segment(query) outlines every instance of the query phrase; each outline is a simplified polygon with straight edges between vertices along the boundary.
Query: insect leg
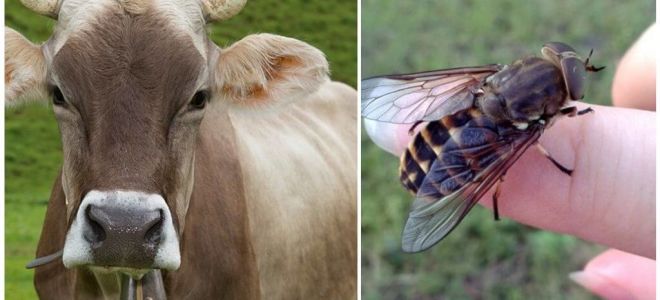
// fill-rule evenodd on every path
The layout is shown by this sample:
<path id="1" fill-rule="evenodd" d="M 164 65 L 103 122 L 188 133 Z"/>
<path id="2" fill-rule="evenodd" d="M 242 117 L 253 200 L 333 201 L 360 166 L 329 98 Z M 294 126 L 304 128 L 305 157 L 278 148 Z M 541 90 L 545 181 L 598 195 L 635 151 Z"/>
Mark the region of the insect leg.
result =
<path id="1" fill-rule="evenodd" d="M 588 65 L 587 67 L 586 65 L 586 70 L 590 72 L 597 72 L 602 70 L 606 67 L 604 66 L 600 67 L 596 67 L 592 65 Z"/>
<path id="2" fill-rule="evenodd" d="M 577 115 L 584 115 L 584 114 L 593 112 L 595 111 L 591 108 L 590 107 L 579 111 L 578 112 L 577 107 L 564 107 L 566 108 L 562 108 L 560 111 L 561 114 L 569 117 L 574 117 Z"/>
<path id="3" fill-rule="evenodd" d="M 583 110 L 578 111 L 577 114 L 578 115 L 583 115 L 587 113 L 592 113 L 595 111 L 590 107 L 587 108 Z"/>
<path id="4" fill-rule="evenodd" d="M 566 107 L 561 109 L 560 112 L 563 115 L 565 115 L 569 117 L 574 117 L 577 113 L 577 107 L 573 107 L 575 106 L 571 107 Z"/>
<path id="5" fill-rule="evenodd" d="M 499 218 L 498 201 L 499 195 L 501 190 L 500 189 L 501 184 L 503 181 L 505 173 L 499 179 L 497 183 L 495 192 L 494 193 L 492 198 L 493 202 L 493 206 L 494 220 L 498 221 L 501 219 Z"/>
<path id="6" fill-rule="evenodd" d="M 555 160 L 549 153 L 541 144 L 537 142 L 536 145 L 540 152 L 547 158 L 559 169 L 564 173 L 570 176 L 572 175 L 573 170 L 570 169 L 565 167 Z"/>

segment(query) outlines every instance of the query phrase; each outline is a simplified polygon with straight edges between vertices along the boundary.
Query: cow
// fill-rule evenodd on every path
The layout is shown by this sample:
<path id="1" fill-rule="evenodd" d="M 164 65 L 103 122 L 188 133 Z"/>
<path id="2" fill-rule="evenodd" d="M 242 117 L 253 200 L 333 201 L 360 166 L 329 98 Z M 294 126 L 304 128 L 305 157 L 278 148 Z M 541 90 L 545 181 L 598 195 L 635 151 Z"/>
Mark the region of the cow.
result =
<path id="1" fill-rule="evenodd" d="M 240 11 L 246 2 L 234 0 L 21 0 L 29 9 L 57 20 L 52 36 L 41 45 L 33 44 L 13 29 L 5 28 L 5 106 L 11 106 L 35 99 L 49 99 L 61 134 L 63 155 L 62 169 L 54 182 L 36 254 L 34 283 L 40 299 L 116 299 L 123 293 L 156 299 L 345 299 L 357 298 L 357 185 L 357 93 L 351 86 L 329 80 L 328 64 L 322 52 L 300 40 L 269 34 L 252 34 L 223 49 L 211 42 L 204 29 L 207 22 L 227 19 Z"/>

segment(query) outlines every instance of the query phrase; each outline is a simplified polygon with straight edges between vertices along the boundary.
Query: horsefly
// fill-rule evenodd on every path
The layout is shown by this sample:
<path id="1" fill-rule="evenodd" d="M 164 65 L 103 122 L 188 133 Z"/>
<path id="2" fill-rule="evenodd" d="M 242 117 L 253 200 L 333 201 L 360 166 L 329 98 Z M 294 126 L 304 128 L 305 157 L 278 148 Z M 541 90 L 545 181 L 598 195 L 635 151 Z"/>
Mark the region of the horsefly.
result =
<path id="1" fill-rule="evenodd" d="M 401 158 L 400 179 L 405 188 L 415 195 L 402 236 L 402 249 L 406 252 L 418 252 L 428 249 L 449 234 L 493 185 L 498 184 L 493 195 L 494 219 L 499 219 L 497 200 L 500 191 L 499 185 L 510 166 L 531 146 L 536 145 L 547 158 L 564 173 L 571 175 L 572 170 L 563 166 L 550 156 L 538 142 L 542 132 L 560 116 L 574 116 L 593 111 L 589 108 L 579 111 L 570 101 L 583 99 L 585 73 L 603 70 L 589 64 L 590 53 L 586 60 L 581 59 L 573 48 L 563 43 L 551 42 L 541 48 L 542 57 L 525 57 L 507 65 L 494 64 L 476 67 L 466 67 L 397 75 L 380 76 L 362 80 L 362 116 L 380 122 L 411 124 L 410 133 L 420 124 L 428 122 L 414 137 Z"/>

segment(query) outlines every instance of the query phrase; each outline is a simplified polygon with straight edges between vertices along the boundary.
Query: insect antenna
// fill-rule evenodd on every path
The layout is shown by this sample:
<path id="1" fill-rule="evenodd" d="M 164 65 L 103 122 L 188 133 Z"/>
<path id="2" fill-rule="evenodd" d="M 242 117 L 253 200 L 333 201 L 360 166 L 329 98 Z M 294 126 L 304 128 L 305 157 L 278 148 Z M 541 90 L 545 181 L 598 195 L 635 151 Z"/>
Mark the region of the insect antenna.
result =
<path id="1" fill-rule="evenodd" d="M 589 62 L 591 57 L 593 53 L 593 49 L 592 48 L 586 60 L 585 61 L 585 67 L 587 71 L 593 72 L 597 72 L 602 70 L 606 67 L 604 66 L 600 67 L 596 67 L 592 65 L 589 65 Z"/>

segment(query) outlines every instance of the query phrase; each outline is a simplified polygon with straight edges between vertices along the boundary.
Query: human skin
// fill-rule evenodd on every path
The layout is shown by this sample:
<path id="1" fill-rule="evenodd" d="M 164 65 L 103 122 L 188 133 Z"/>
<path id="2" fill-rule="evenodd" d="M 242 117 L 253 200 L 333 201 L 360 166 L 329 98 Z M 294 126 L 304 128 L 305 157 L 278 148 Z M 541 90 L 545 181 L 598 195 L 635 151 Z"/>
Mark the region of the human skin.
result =
<path id="1" fill-rule="evenodd" d="M 655 88 L 656 76 L 656 60 L 657 46 L 652 39 L 658 35 L 656 24 L 653 24 L 645 31 L 639 39 L 626 53 L 618 66 L 617 71 L 614 77 L 614 82 L 612 90 L 612 101 L 615 106 L 635 108 L 655 111 L 656 103 L 656 92 Z"/>
<path id="2" fill-rule="evenodd" d="M 655 259 L 655 112 L 591 105 L 575 102 L 579 109 L 592 107 L 595 113 L 559 120 L 542 135 L 540 142 L 555 159 L 565 166 L 574 169 L 572 176 L 565 175 L 534 147 L 529 148 L 521 158 L 509 169 L 502 184 L 498 204 L 501 215 L 535 227 L 572 235 L 628 252 Z M 395 126 L 390 133 L 381 132 L 381 136 L 390 135 L 395 144 L 383 146 L 391 152 L 401 153 L 410 138 L 407 132 L 409 126 Z M 492 207 L 492 188 L 490 192 L 481 199 L 483 206 Z"/>
<path id="3" fill-rule="evenodd" d="M 656 261 L 614 249 L 610 249 L 591 260 L 582 271 L 571 273 L 570 278 L 594 293 L 606 299 L 655 299 Z M 614 79 L 612 91 L 613 105 L 618 106 L 651 110 L 655 111 L 656 96 L 655 91 L 655 73 L 657 46 L 653 41 L 653 37 L 657 36 L 656 24 L 653 24 L 628 51 L 619 64 Z"/>
<path id="4" fill-rule="evenodd" d="M 655 109 L 655 55 L 648 55 L 657 51 L 653 38 L 656 32 L 653 24 L 630 49 L 617 68 L 612 91 L 613 103 L 619 107 L 607 107 L 574 102 L 578 109 L 592 107 L 595 113 L 559 120 L 542 135 L 540 142 L 557 161 L 575 170 L 570 177 L 560 171 L 546 158 L 532 147 L 511 167 L 504 178 L 498 203 L 501 215 L 535 227 L 572 235 L 617 249 L 607 251 L 594 259 L 582 271 L 571 274 L 572 279 L 598 295 L 608 299 L 650 299 L 655 297 L 655 153 L 656 121 L 655 112 L 641 110 Z M 408 134 L 409 125 L 380 124 L 365 119 L 364 126 L 377 144 L 397 156 L 404 150 L 412 136 Z M 481 199 L 483 206 L 492 207 L 492 190 Z"/>

